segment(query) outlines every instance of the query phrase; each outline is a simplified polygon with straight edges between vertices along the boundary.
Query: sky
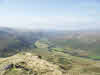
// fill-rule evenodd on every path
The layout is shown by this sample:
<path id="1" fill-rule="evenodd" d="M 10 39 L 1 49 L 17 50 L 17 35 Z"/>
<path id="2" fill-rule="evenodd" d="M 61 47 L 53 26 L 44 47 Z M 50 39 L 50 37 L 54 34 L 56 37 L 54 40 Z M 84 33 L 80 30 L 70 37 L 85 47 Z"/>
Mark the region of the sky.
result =
<path id="1" fill-rule="evenodd" d="M 0 0 L 0 27 L 5 27 L 20 28 L 27 29 L 25 28 L 34 29 L 55 29 L 64 30 L 83 29 L 87 29 L 100 28 L 100 0 Z"/>

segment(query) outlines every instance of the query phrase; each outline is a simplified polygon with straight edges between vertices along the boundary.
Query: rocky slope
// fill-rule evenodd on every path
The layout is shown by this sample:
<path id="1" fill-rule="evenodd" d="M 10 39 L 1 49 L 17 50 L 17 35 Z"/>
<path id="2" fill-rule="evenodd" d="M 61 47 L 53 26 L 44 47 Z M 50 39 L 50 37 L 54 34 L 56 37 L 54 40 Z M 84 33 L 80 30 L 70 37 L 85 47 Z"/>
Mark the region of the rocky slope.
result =
<path id="1" fill-rule="evenodd" d="M 62 75 L 62 72 L 60 71 L 58 66 L 56 65 L 54 65 L 48 62 L 49 61 L 42 60 L 40 56 L 36 56 L 31 54 L 32 53 L 24 53 L 22 54 L 18 54 L 14 56 L 2 59 L 0 59 L 0 75 Z"/>
<path id="2" fill-rule="evenodd" d="M 25 53 L 26 52 L 22 52 L 20 53 L 19 53 L 13 56 L 5 58 L 0 58 L 0 75 L 100 75 L 100 63 L 99 61 L 95 61 L 87 59 L 85 59 L 77 57 L 71 56 L 68 54 L 64 55 L 64 54 L 59 52 L 53 53 L 47 57 L 41 56 L 37 54 L 27 52 Z"/>

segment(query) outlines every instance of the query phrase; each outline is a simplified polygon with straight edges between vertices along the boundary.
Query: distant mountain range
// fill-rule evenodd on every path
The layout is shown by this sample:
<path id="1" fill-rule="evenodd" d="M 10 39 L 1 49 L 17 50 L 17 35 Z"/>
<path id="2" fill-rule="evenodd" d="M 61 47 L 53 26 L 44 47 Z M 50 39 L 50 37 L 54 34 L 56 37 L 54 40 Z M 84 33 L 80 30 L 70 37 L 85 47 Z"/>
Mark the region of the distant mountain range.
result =
<path id="1" fill-rule="evenodd" d="M 82 30 L 74 31 L 50 30 L 23 30 L 8 28 L 0 28 L 0 75 L 41 75 L 93 75 L 100 75 L 100 31 L 98 30 Z"/>
<path id="2" fill-rule="evenodd" d="M 10 56 L 15 54 L 23 50 L 24 49 L 33 49 L 37 47 L 38 47 L 40 46 L 36 46 L 36 42 L 38 41 L 37 45 L 43 46 L 44 48 L 46 45 L 49 49 L 50 51 L 53 48 L 59 48 L 63 50 L 63 49 L 67 50 L 65 49 L 72 49 L 72 51 L 68 52 L 70 51 L 65 51 L 63 52 L 67 52 L 73 55 L 85 57 L 96 59 L 100 59 L 100 45 L 99 47 L 100 43 L 100 30 L 96 29 L 84 30 L 73 30 L 73 31 L 71 30 L 67 31 L 69 30 L 64 31 L 66 30 L 23 30 L 8 28 L 1 27 L 0 30 L 0 56 L 3 57 Z M 43 42 L 38 42 L 41 40 Z M 45 42 L 46 44 L 43 43 Z M 85 56 L 82 55 L 87 55 Z"/>

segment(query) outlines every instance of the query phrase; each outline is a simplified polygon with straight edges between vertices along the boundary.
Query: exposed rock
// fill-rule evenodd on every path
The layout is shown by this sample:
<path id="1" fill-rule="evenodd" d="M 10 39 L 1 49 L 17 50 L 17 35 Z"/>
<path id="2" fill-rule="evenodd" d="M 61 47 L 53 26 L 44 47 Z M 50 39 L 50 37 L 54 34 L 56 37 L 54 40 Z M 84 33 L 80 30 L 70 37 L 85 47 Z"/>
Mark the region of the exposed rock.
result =
<path id="1" fill-rule="evenodd" d="M 32 56 L 29 52 L 28 54 L 22 55 L 18 55 L 10 57 L 9 56 L 9 61 L 7 58 L 6 62 L 10 62 L 8 64 L 9 65 L 5 67 L 4 71 L 2 71 L 1 70 L 0 75 L 2 74 L 3 75 L 10 75 L 10 74 L 14 72 L 12 71 L 18 71 L 19 74 L 16 73 L 16 75 L 27 75 L 29 72 L 29 75 L 62 75 L 62 73 L 59 69 L 58 70 L 59 66 L 55 65 L 52 64 L 47 61 L 46 61 L 42 59 L 41 60 L 41 56 Z M 22 71 L 26 73 L 27 74 L 22 74 Z M 4 64 L 1 64 L 0 66 L 5 64 L 7 64 L 8 63 L 4 63 Z M 1 61 L 4 62 L 6 61 Z M 12 63 L 14 64 L 9 64 Z M 5 66 L 1 66 L 3 67 Z"/>

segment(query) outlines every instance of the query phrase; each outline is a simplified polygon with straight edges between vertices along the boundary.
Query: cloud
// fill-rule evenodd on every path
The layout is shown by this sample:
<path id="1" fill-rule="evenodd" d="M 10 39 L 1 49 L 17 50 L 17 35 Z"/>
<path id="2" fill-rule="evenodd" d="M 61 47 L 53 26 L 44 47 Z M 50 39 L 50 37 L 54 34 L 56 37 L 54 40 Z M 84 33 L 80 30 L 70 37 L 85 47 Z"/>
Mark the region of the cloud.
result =
<path id="1" fill-rule="evenodd" d="M 96 18 L 87 17 L 77 16 L 0 16 L 0 26 L 11 27 L 24 28 L 39 29 L 74 29 L 78 28 L 76 29 L 82 28 L 93 27 L 97 26 L 96 27 L 100 24 L 99 21 L 96 20 Z"/>
<path id="2" fill-rule="evenodd" d="M 83 28 L 87 27 L 91 27 L 96 25 L 97 24 L 93 25 L 95 23 L 97 23 L 95 19 L 90 17 L 80 17 L 66 16 L 50 16 L 48 17 L 33 17 L 32 20 L 31 28 L 33 25 L 33 28 L 35 24 L 39 29 L 39 27 L 42 28 L 46 28 L 50 29 L 48 28 L 59 29 L 71 29 L 72 27 L 72 29 L 76 28 L 80 28 L 85 27 Z"/>

